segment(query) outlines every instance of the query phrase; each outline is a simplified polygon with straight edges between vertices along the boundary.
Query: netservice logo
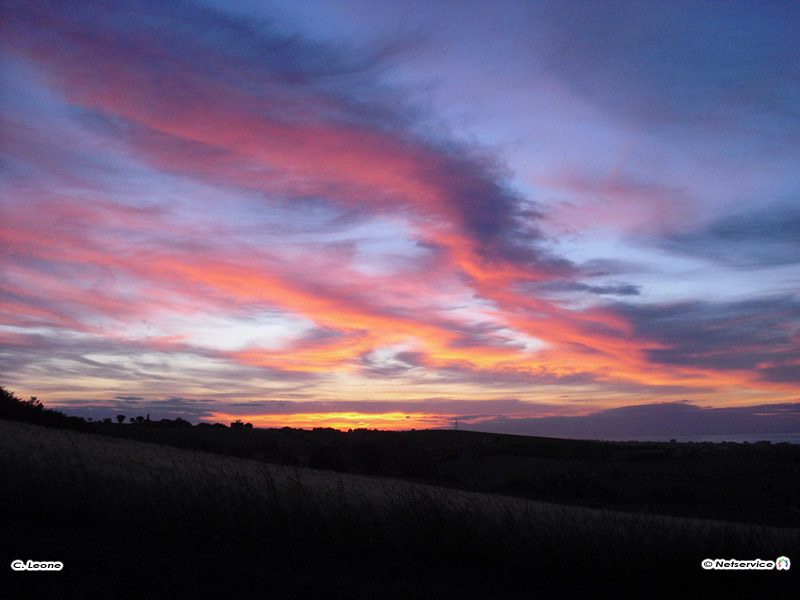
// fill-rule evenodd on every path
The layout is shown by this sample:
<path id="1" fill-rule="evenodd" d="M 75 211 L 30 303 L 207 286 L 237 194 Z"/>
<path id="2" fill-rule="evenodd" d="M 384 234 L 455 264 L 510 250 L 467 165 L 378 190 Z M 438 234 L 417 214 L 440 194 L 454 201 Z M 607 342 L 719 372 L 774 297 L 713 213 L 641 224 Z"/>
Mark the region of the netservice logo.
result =
<path id="1" fill-rule="evenodd" d="M 785 556 L 781 556 L 776 559 L 776 570 L 790 570 L 790 559 Z"/>

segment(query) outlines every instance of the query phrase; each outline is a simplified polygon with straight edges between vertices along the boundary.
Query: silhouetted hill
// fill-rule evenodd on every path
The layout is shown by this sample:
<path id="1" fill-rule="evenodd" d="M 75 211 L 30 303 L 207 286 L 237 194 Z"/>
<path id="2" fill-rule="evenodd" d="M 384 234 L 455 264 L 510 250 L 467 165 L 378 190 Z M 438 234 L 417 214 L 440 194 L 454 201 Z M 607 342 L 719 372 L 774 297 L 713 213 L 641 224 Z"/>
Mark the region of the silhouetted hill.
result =
<path id="1" fill-rule="evenodd" d="M 139 417 L 120 424 L 110 419 L 90 423 L 42 407 L 37 401 L 23 401 L 4 390 L 0 416 L 58 427 L 70 427 L 109 436 L 247 458 L 268 463 L 400 478 L 469 490 L 508 494 L 533 499 L 654 514 L 669 514 L 785 526 L 800 527 L 800 445 L 784 443 L 722 443 L 612 442 L 562 439 L 448 430 L 390 431 L 358 429 L 345 432 L 329 428 L 301 429 L 258 429 L 237 422 L 231 427 L 218 423 L 192 426 L 188 421 Z"/>
<path id="2" fill-rule="evenodd" d="M 346 432 L 330 429 L 234 429 L 210 426 L 179 427 L 156 423 L 139 425 L 94 423 L 91 430 L 107 435 L 220 453 L 272 463 L 401 478 L 470 490 L 510 494 L 535 499 L 643 512 L 714 518 L 786 526 L 800 526 L 800 446 L 791 444 L 616 442 L 585 441 L 446 430 L 399 431 L 357 430 Z"/>
<path id="3" fill-rule="evenodd" d="M 700 563 L 705 557 L 769 558 L 800 553 L 798 532 L 750 525 L 613 512 L 462 491 L 385 478 L 287 466 L 29 424 L 0 420 L 0 479 L 4 484 L 0 507 L 6 565 L 17 560 L 60 560 L 65 567 L 59 572 L 13 572 L 4 590 L 12 597 L 104 597 L 127 598 L 235 596 L 254 593 L 279 598 L 404 598 L 581 598 L 646 592 L 652 598 L 686 595 L 695 584 L 691 574 L 713 575 L 715 584 L 734 579 L 740 593 L 784 582 L 788 573 L 703 573 Z M 452 436 L 445 431 L 423 436 L 434 447 Z"/>

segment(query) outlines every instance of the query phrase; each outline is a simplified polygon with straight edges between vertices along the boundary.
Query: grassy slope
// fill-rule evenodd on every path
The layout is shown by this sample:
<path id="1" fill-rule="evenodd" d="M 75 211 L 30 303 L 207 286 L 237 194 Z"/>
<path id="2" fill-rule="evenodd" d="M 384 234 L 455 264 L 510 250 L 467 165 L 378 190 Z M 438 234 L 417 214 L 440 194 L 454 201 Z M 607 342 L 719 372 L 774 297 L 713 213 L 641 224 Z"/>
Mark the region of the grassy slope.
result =
<path id="1" fill-rule="evenodd" d="M 800 527 L 800 444 L 774 444 L 615 442 L 586 441 L 492 434 L 464 431 L 426 430 L 398 432 L 357 430 L 346 433 L 328 429 L 305 430 L 231 429 L 224 427 L 180 427 L 155 421 L 141 425 L 84 423 L 85 429 L 111 436 L 215 452 L 281 464 L 301 464 L 314 467 L 415 480 L 448 487 L 526 497 L 535 500 L 600 507 L 609 509 L 745 522 L 782 527 Z"/>
<path id="2" fill-rule="evenodd" d="M 271 592 L 277 597 L 403 598 L 581 596 L 601 585 L 633 589 L 654 596 L 696 574 L 717 577 L 736 575 L 739 586 L 780 577 L 785 573 L 704 573 L 699 566 L 701 558 L 774 558 L 782 554 L 800 559 L 798 531 L 716 522 L 618 513 L 546 504 L 368 477 L 300 469 L 0 420 L 0 479 L 3 483 L 2 508 L 6 562 L 16 559 L 61 560 L 66 564 L 63 573 L 12 573 L 14 585 L 29 586 L 56 581 L 62 591 L 141 597 L 177 590 L 187 594 L 215 589 L 228 592 Z"/>

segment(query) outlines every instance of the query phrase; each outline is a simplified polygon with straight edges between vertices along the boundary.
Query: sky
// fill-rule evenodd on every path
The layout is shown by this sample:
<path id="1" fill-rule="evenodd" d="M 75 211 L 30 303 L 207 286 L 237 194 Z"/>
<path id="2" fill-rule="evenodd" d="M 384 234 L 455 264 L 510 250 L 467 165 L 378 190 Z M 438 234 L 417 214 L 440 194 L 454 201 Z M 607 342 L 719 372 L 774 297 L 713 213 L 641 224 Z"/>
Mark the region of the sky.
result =
<path id="1" fill-rule="evenodd" d="M 241 419 L 262 426 L 405 429 L 453 426 L 489 431 L 581 436 L 752 432 L 800 433 L 800 5 L 793 2 L 522 2 L 325 0 L 259 1 L 0 1 L 0 229 L 0 384 L 21 396 L 36 395 L 46 406 L 88 417 L 135 415 L 217 422 Z"/>

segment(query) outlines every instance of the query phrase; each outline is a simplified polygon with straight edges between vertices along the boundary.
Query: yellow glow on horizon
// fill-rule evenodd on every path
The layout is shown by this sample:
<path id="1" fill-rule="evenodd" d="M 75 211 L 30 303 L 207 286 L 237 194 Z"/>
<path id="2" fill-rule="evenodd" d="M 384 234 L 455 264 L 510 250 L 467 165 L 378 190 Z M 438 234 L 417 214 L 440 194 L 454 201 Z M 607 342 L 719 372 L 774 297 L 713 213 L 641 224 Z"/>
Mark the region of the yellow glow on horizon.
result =
<path id="1" fill-rule="evenodd" d="M 365 428 L 370 429 L 397 430 L 422 429 L 445 426 L 449 424 L 450 417 L 441 415 L 395 412 L 372 414 L 367 414 L 355 412 L 342 412 L 338 413 L 307 413 L 266 415 L 262 414 L 244 415 L 237 415 L 225 413 L 213 413 L 213 416 L 207 419 L 208 422 L 221 422 L 227 424 L 238 419 L 244 422 L 252 423 L 254 427 L 269 428 L 277 428 L 288 427 L 304 429 L 318 427 L 327 427 L 342 430 Z"/>

